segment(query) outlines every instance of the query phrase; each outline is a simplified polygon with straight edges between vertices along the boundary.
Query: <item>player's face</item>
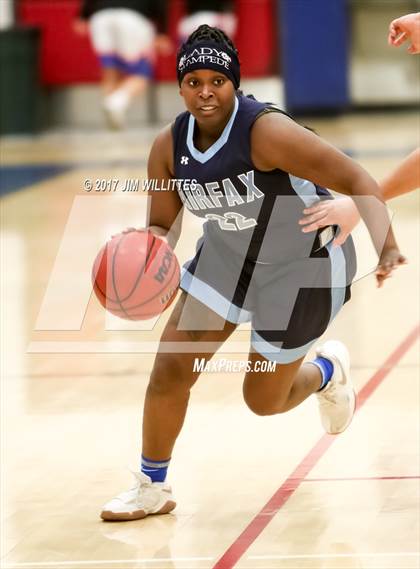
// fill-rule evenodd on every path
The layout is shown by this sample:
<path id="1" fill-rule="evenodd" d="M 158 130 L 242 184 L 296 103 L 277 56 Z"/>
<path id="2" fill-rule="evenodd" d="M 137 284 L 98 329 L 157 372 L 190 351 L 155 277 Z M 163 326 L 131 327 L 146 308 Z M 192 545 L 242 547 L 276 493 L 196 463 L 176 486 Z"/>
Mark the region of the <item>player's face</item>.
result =
<path id="1" fill-rule="evenodd" d="M 213 125 L 226 123 L 234 108 L 235 90 L 233 83 L 222 73 L 212 70 L 203 69 L 193 71 L 185 75 L 182 81 L 180 89 L 180 93 L 183 98 L 187 109 L 196 119 L 200 123 Z"/>

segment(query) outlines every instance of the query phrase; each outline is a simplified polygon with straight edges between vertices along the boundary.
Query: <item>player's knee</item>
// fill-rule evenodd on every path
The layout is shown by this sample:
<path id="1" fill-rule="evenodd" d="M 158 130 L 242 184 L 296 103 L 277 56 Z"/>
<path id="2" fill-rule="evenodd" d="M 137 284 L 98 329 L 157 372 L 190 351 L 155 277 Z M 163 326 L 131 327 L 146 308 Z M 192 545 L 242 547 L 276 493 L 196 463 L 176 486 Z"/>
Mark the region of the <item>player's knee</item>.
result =
<path id="1" fill-rule="evenodd" d="M 156 358 L 150 378 L 149 387 L 154 391 L 160 393 L 168 393 L 172 391 L 188 391 L 193 382 L 190 366 L 186 359 L 184 354 L 172 354 L 159 354 Z"/>
<path id="2" fill-rule="evenodd" d="M 248 407 L 253 413 L 259 416 L 269 416 L 275 414 L 275 411 L 272 410 L 270 406 L 263 404 L 260 402 L 245 400 Z"/>
<path id="3" fill-rule="evenodd" d="M 253 413 L 259 416 L 268 416 L 277 414 L 286 411 L 282 402 L 280 401 L 273 401 L 268 398 L 266 398 L 259 396 L 254 396 L 249 394 L 244 391 L 244 399 L 247 406 Z"/>
<path id="4" fill-rule="evenodd" d="M 255 414 L 261 416 L 265 416 L 274 415 L 288 411 L 287 402 L 288 397 L 286 393 L 276 392 L 274 397 L 271 390 L 265 393 L 258 385 L 253 382 L 253 386 L 251 388 L 249 383 L 245 382 L 243 388 L 243 394 L 244 400 L 249 409 Z"/>

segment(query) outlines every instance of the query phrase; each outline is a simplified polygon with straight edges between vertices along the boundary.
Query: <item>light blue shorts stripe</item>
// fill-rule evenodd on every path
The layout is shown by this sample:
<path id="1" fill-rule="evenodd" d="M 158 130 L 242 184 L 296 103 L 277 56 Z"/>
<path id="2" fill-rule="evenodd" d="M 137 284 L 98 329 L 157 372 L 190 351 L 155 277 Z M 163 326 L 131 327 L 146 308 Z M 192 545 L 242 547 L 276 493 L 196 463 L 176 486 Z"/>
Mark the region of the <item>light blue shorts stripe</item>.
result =
<path id="1" fill-rule="evenodd" d="M 345 298 L 347 280 L 346 273 L 346 261 L 342 247 L 334 247 L 331 241 L 326 247 L 331 261 L 331 307 L 330 324 L 344 304 Z"/>
<path id="2" fill-rule="evenodd" d="M 230 302 L 216 290 L 190 273 L 187 269 L 182 268 L 181 275 L 180 288 L 204 304 L 224 319 L 235 324 L 243 323 L 250 321 L 252 317 L 252 313 L 235 305 Z"/>
<path id="3" fill-rule="evenodd" d="M 254 350 L 268 360 L 283 364 L 287 364 L 295 361 L 305 356 L 317 339 L 312 340 L 304 345 L 296 348 L 288 349 L 275 346 L 265 340 L 254 330 L 252 330 L 251 339 L 251 344 Z"/>
<path id="4" fill-rule="evenodd" d="M 330 324 L 344 304 L 345 298 L 347 280 L 346 273 L 346 261 L 342 247 L 333 247 L 332 242 L 326 246 L 330 257 L 331 267 L 331 312 L 329 322 Z M 254 350 L 270 361 L 274 361 L 281 364 L 287 364 L 304 357 L 318 338 L 310 341 L 306 345 L 291 349 L 286 349 L 272 344 L 263 339 L 255 330 L 252 330 L 251 339 L 251 344 Z"/>

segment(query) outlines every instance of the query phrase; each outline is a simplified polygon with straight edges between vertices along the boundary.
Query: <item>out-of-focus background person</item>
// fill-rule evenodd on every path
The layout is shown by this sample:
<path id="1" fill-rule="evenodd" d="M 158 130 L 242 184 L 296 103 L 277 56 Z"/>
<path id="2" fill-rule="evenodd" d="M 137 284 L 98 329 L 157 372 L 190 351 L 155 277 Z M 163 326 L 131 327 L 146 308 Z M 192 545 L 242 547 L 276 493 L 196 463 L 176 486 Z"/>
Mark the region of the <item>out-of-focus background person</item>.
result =
<path id="1" fill-rule="evenodd" d="M 79 17 L 74 23 L 74 30 L 81 35 L 90 33 L 93 46 L 100 62 L 102 73 L 103 107 L 110 126 L 118 129 L 124 126 L 126 112 L 132 100 L 143 93 L 152 78 L 156 48 L 171 52 L 171 42 L 163 32 L 166 19 L 166 3 L 161 0 L 84 0 Z M 157 37 L 155 23 L 160 33 Z"/>
<path id="2" fill-rule="evenodd" d="M 237 19 L 234 10 L 234 4 L 232 1 L 220 0 L 186 0 L 185 9 L 186 13 L 179 23 L 178 32 L 181 43 L 196 29 L 201 25 L 204 24 L 221 29 L 230 37 L 234 37 L 237 25 Z"/>

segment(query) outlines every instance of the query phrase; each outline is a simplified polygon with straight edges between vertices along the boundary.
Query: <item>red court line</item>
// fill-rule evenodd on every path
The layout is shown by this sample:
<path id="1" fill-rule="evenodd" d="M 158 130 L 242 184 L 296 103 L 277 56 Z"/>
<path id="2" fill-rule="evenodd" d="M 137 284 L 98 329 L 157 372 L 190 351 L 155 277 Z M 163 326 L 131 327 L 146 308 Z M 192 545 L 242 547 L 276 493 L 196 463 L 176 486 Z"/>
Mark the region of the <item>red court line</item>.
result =
<path id="1" fill-rule="evenodd" d="M 420 325 L 417 325 L 411 332 L 395 350 L 373 376 L 357 394 L 357 407 L 360 408 L 372 394 L 408 350 L 415 342 L 420 332 Z"/>
<path id="2" fill-rule="evenodd" d="M 212 569 L 231 569 L 239 560 L 299 486 L 309 473 L 323 456 L 335 440 L 334 436 L 324 434 L 298 465 L 289 477 L 279 488 L 262 509 L 250 522 L 239 536 L 218 560 Z M 356 412 L 361 408 L 416 340 L 420 332 L 420 328 L 418 324 L 388 358 L 378 370 L 358 393 L 358 401 Z"/>
<path id="3" fill-rule="evenodd" d="M 347 481 L 365 481 L 398 480 L 413 480 L 420 479 L 420 475 L 412 475 L 406 476 L 402 475 L 400 476 L 383 476 L 361 477 L 354 477 L 332 478 L 307 478 L 301 481 L 304 482 L 324 482 Z"/>

